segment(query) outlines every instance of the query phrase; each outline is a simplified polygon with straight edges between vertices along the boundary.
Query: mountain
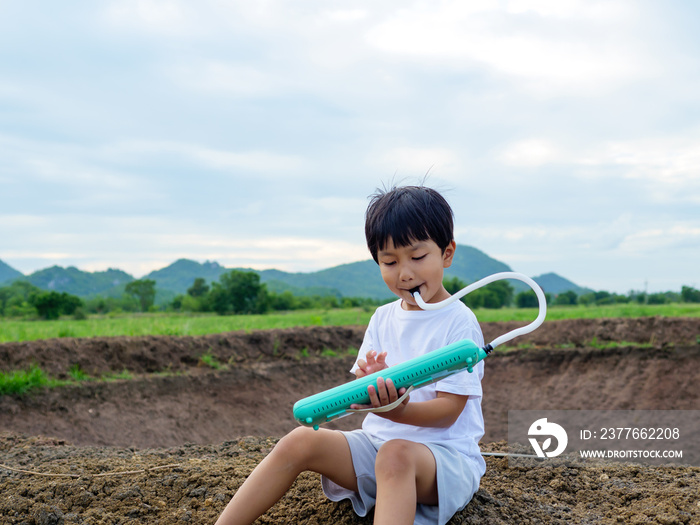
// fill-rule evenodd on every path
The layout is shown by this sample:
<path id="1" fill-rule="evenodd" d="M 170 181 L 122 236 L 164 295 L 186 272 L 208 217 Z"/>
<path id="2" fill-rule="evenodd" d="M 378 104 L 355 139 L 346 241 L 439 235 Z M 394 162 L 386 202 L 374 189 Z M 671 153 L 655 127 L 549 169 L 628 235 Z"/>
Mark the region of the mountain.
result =
<path id="1" fill-rule="evenodd" d="M 337 289 L 344 297 L 368 297 L 376 299 L 386 299 L 394 296 L 382 280 L 378 266 L 373 259 L 363 261 L 340 265 L 328 269 L 306 274 L 293 274 L 279 275 L 284 273 L 279 271 L 274 278 L 298 286 L 305 282 Z M 446 272 L 445 277 L 457 277 L 465 282 L 470 283 L 491 274 L 504 271 L 511 271 L 507 265 L 490 257 L 476 248 L 463 245 L 458 245 L 451 267 Z M 264 273 L 261 273 L 261 281 L 265 279 Z"/>
<path id="2" fill-rule="evenodd" d="M 376 263 L 372 260 L 344 264 L 327 269 L 308 273 L 289 273 L 276 270 L 268 270 L 260 271 L 261 282 L 273 284 L 282 283 L 297 288 L 320 287 L 327 290 L 332 294 L 348 297 L 360 297 L 383 298 L 391 295 L 381 277 Z M 275 287 L 268 285 L 271 289 Z"/>
<path id="3" fill-rule="evenodd" d="M 1 260 L 0 261 L 0 285 L 22 277 L 24 277 L 22 273 L 11 267 Z"/>
<path id="4" fill-rule="evenodd" d="M 371 258 L 367 260 L 344 264 L 314 272 L 304 272 L 291 273 L 273 269 L 267 270 L 235 269 L 245 271 L 255 271 L 271 291 L 278 293 L 288 290 L 297 295 L 334 295 L 340 297 L 367 297 L 381 300 L 391 298 L 392 294 L 383 282 L 377 265 Z M 85 272 L 73 267 L 64 268 L 55 266 L 35 272 L 26 277 L 0 261 L 0 284 L 3 276 L 23 278 L 41 289 L 65 292 L 82 297 L 104 296 L 117 297 L 122 294 L 127 283 L 135 278 L 117 268 L 101 272 Z M 172 300 L 175 295 L 184 294 L 198 276 L 210 283 L 218 281 L 221 275 L 231 269 L 209 261 L 202 263 L 186 259 L 180 259 L 166 267 L 150 273 L 143 278 L 156 281 L 156 304 L 163 304 Z M 457 277 L 467 284 L 498 272 L 512 271 L 509 266 L 470 246 L 458 245 L 451 267 L 446 270 L 446 277 Z M 555 295 L 571 289 L 579 295 L 587 290 L 552 272 L 533 278 L 548 293 Z M 519 281 L 510 280 L 517 293 L 528 289 L 527 285 Z"/>
<path id="5" fill-rule="evenodd" d="M 260 271 L 261 280 L 273 291 L 280 291 L 280 284 L 302 289 L 314 286 L 320 286 L 332 292 L 336 291 L 343 297 L 368 297 L 376 299 L 385 299 L 394 297 L 382 280 L 377 264 L 370 258 L 369 260 L 346 264 L 311 273 L 288 273 L 277 270 Z M 458 245 L 451 266 L 445 271 L 445 278 L 456 277 L 468 284 L 495 273 L 513 271 L 508 265 L 489 256 L 476 248 L 465 245 Z M 529 289 L 527 285 L 519 281 L 509 281 L 517 293 Z M 555 294 L 569 289 L 562 290 L 549 292 Z M 571 287 L 577 287 L 572 282 Z M 565 282 L 570 282 L 561 278 Z"/>
<path id="6" fill-rule="evenodd" d="M 572 291 L 579 295 L 580 295 L 594 291 L 593 290 L 579 286 L 572 282 L 554 273 L 546 273 L 532 279 L 543 289 L 543 292 L 551 294 L 554 296 L 567 291 Z"/>
<path id="7" fill-rule="evenodd" d="M 457 277 L 467 283 L 471 283 L 489 275 L 500 272 L 509 272 L 513 270 L 504 263 L 492 258 L 481 251 L 473 247 L 464 245 L 457 245 L 452 264 L 445 272 L 445 277 Z"/>
<path id="8" fill-rule="evenodd" d="M 200 263 L 186 259 L 179 259 L 167 267 L 151 272 L 143 278 L 156 281 L 156 288 L 169 290 L 178 294 L 185 294 L 192 285 L 195 279 L 199 277 L 203 278 L 209 283 L 219 280 L 220 276 L 228 270 L 220 265 L 216 262 L 210 262 Z"/>
<path id="9" fill-rule="evenodd" d="M 25 278 L 30 283 L 42 289 L 68 293 L 82 297 L 86 297 L 98 295 L 109 296 L 120 296 L 124 287 L 128 282 L 134 281 L 134 277 L 118 269 L 111 269 L 99 272 L 86 272 L 73 267 L 64 268 L 59 266 L 52 267 L 35 272 Z"/>

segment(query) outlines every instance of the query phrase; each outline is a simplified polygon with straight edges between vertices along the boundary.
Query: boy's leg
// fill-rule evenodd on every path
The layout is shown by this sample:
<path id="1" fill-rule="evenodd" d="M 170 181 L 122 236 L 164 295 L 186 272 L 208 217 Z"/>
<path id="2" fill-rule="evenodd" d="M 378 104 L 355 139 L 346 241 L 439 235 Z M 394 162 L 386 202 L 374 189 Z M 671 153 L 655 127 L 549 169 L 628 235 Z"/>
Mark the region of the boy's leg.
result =
<path id="1" fill-rule="evenodd" d="M 217 525 L 249 524 L 263 514 L 283 496 L 301 472 L 308 470 L 320 473 L 340 485 L 351 490 L 357 490 L 357 483 L 349 446 L 345 437 L 340 432 L 323 429 L 317 431 L 304 427 L 298 427 L 280 440 L 270 453 L 255 469 L 238 490 L 217 521 Z"/>
<path id="2" fill-rule="evenodd" d="M 377 483 L 377 493 L 374 524 L 413 524 L 415 517 L 417 503 L 432 505 L 438 505 L 437 471 L 435 458 L 427 446 L 409 441 L 401 440 L 392 440 L 387 442 L 379 449 L 375 465 L 375 471 Z"/>

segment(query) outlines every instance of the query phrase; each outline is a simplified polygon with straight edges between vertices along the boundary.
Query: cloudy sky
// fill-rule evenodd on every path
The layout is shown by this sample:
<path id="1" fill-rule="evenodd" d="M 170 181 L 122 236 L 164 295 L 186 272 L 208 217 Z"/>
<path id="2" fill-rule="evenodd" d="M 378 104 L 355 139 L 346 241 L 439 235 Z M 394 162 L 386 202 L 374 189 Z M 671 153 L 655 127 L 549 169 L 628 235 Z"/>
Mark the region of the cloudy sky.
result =
<path id="1" fill-rule="evenodd" d="M 553 271 L 583 286 L 623 293 L 633 290 L 667 291 L 700 284 L 700 6 L 688 1 L 566 0 L 437 1 L 131 0 L 67 2 L 0 0 L 0 259 L 26 274 L 57 264 L 93 271 L 116 267 L 140 277 L 182 257 L 225 265 L 307 272 L 369 258 L 362 236 L 367 196 L 384 183 L 417 183 L 428 173 L 427 184 L 442 190 L 456 211 L 456 242 L 476 247 L 531 277 Z"/>

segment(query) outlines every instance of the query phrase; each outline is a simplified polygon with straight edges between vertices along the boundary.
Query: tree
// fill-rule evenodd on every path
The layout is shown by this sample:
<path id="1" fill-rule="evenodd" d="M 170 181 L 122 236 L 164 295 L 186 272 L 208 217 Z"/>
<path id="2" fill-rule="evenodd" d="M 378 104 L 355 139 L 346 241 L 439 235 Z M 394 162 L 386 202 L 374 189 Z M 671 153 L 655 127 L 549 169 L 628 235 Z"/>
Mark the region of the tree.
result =
<path id="1" fill-rule="evenodd" d="M 145 312 L 149 310 L 152 305 L 154 304 L 156 291 L 155 290 L 155 281 L 148 279 L 130 281 L 125 288 L 125 292 L 138 300 L 140 305 L 141 311 Z"/>
<path id="2" fill-rule="evenodd" d="M 700 290 L 687 286 L 682 286 L 681 297 L 683 302 L 694 303 L 700 303 Z"/>
<path id="3" fill-rule="evenodd" d="M 203 297 L 209 292 L 210 288 L 206 283 L 206 279 L 199 277 L 195 279 L 193 285 L 187 289 L 187 294 L 195 298 Z"/>
<path id="4" fill-rule="evenodd" d="M 663 293 L 652 293 L 654 294 L 649 294 L 647 297 L 647 304 L 665 304 L 669 302 L 668 297 Z"/>
<path id="5" fill-rule="evenodd" d="M 453 295 L 462 289 L 467 286 L 467 283 L 461 280 L 457 277 L 453 277 L 448 279 L 444 279 L 443 284 L 447 292 Z"/>
<path id="6" fill-rule="evenodd" d="M 83 301 L 79 297 L 63 292 L 61 295 L 61 313 L 65 315 L 74 315 L 78 309 L 83 306 Z"/>
<path id="7" fill-rule="evenodd" d="M 243 272 L 236 269 L 221 275 L 219 282 L 214 282 L 209 295 L 212 309 L 221 315 L 232 313 L 237 314 L 264 313 L 268 306 L 268 298 L 265 285 L 260 283 L 260 276 L 254 272 Z"/>
<path id="8" fill-rule="evenodd" d="M 288 310 L 292 310 L 296 308 L 299 302 L 290 290 L 285 290 L 284 292 L 277 294 L 270 294 L 270 305 L 273 310 L 281 311 Z"/>
<path id="9" fill-rule="evenodd" d="M 518 308 L 534 308 L 538 307 L 539 303 L 536 293 L 532 290 L 528 290 L 517 294 L 515 301 Z"/>
<path id="10" fill-rule="evenodd" d="M 76 296 L 70 295 L 65 292 L 59 293 L 55 291 L 39 293 L 33 297 L 33 304 L 40 316 L 48 320 L 57 319 L 62 315 L 72 315 L 83 304 L 81 299 Z"/>
<path id="11" fill-rule="evenodd" d="M 60 295 L 58 292 L 52 291 L 41 293 L 34 297 L 33 303 L 39 314 L 42 318 L 49 320 L 59 319 L 60 314 L 61 304 Z"/>
<path id="12" fill-rule="evenodd" d="M 554 300 L 554 305 L 573 305 L 577 304 L 578 296 L 574 291 L 570 290 L 569 291 L 563 292 L 557 295 Z"/>
<path id="13" fill-rule="evenodd" d="M 483 290 L 484 298 L 484 307 L 497 309 L 509 305 L 513 301 L 514 290 L 513 286 L 503 279 L 489 284 L 478 290 Z"/>
<path id="14" fill-rule="evenodd" d="M 26 281 L 21 280 L 17 280 L 6 286 L 0 288 L 0 315 L 16 316 L 25 315 L 36 315 L 36 309 L 33 304 L 35 296 L 41 293 L 40 289 Z"/>

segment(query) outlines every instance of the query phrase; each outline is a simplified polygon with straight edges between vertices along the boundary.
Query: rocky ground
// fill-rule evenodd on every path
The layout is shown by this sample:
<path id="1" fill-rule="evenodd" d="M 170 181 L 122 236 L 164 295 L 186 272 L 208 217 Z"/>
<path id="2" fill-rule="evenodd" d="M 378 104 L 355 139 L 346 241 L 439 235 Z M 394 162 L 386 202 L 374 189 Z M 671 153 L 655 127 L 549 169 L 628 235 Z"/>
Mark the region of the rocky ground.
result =
<path id="1" fill-rule="evenodd" d="M 281 436 L 295 427 L 290 406 L 298 399 L 348 380 L 350 353 L 360 345 L 364 327 L 313 328 L 225 334 L 196 338 L 172 337 L 63 339 L 0 345 L 0 371 L 23 369 L 34 363 L 55 377 L 67 377 L 72 365 L 94 377 L 130 370 L 132 379 L 107 382 L 92 381 L 21 397 L 0 397 L 0 523 L 21 524 L 213 523 L 236 489 Z M 487 430 L 481 445 L 484 451 L 507 451 L 507 411 L 519 409 L 699 409 L 700 319 L 646 318 L 547 322 L 534 333 L 514 341 L 520 346 L 499 350 L 487 359 L 483 408 Z M 487 456 L 487 472 L 473 501 L 449 523 L 643 523 L 682 524 L 700 523 L 700 468 L 680 466 L 655 467 L 616 463 L 546 466 L 540 463 L 509 465 L 506 458 Z M 371 523 L 371 517 L 357 518 L 348 503 L 325 501 L 317 475 L 303 475 L 283 500 L 260 519 L 259 523 Z M 516 326 L 510 323 L 483 324 L 487 341 Z M 335 422 L 334 427 L 355 428 L 362 421 L 358 415 Z"/>

